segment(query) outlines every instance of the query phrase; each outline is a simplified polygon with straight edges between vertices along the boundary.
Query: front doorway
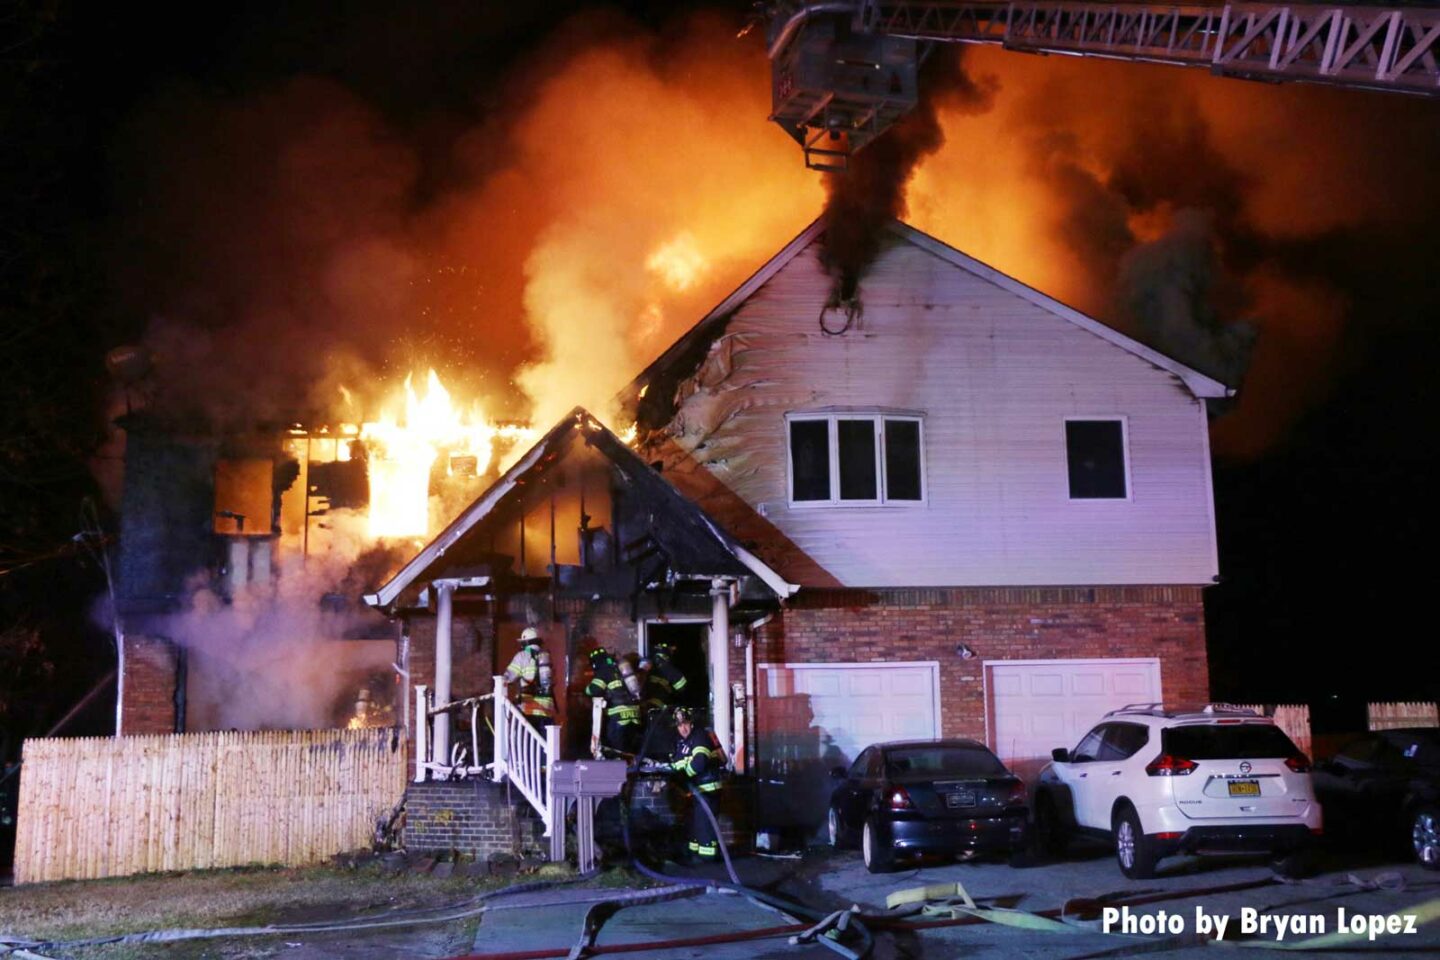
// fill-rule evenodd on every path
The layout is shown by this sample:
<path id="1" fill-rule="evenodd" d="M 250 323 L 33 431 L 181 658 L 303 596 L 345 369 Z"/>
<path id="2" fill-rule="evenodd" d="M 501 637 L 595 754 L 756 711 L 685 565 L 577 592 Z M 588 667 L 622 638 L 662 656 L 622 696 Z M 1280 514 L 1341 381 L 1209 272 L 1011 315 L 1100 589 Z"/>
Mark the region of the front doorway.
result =
<path id="1" fill-rule="evenodd" d="M 675 650 L 674 662 L 687 679 L 685 689 L 674 699 L 674 705 L 690 707 L 702 711 L 708 719 L 710 706 L 710 684 L 708 647 L 709 621 L 697 622 L 646 622 L 643 653 L 648 654 L 655 643 L 664 642 L 672 644 Z"/>
<path id="2" fill-rule="evenodd" d="M 696 710 L 701 722 L 714 728 L 709 718 L 710 698 L 710 682 L 708 652 L 709 621 L 677 622 L 645 622 L 641 651 L 647 655 L 656 643 L 667 642 L 675 648 L 673 662 L 686 678 L 684 689 L 672 699 L 671 706 L 685 706 Z M 653 758 L 668 759 L 672 754 L 675 742 L 674 728 L 669 716 L 661 716 L 647 731 L 644 754 Z"/>

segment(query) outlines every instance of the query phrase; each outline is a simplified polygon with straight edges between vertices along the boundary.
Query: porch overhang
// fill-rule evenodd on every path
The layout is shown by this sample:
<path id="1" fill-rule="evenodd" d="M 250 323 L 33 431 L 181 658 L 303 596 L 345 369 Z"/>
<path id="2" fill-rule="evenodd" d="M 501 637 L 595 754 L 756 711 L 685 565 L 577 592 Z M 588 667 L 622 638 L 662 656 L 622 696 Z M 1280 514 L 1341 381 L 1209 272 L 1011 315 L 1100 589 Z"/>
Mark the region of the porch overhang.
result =
<path id="1" fill-rule="evenodd" d="M 366 604 L 393 617 L 408 589 L 436 579 L 452 579 L 457 575 L 446 560 L 484 521 L 535 484 L 565 456 L 577 439 L 604 457 L 623 480 L 631 495 L 647 505 L 653 523 L 649 532 L 673 559 L 668 573 L 676 580 L 713 581 L 752 578 L 779 601 L 794 595 L 799 590 L 741 544 L 632 451 L 594 416 L 578 406 L 559 422 L 483 494 L 381 586 L 363 597 Z"/>

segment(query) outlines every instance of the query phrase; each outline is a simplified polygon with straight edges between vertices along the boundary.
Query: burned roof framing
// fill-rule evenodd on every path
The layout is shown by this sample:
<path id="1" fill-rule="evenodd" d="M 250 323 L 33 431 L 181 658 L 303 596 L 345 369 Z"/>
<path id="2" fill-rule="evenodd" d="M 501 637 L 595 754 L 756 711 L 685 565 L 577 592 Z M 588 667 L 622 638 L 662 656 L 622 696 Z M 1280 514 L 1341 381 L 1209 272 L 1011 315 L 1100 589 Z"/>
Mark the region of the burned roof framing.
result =
<path id="1" fill-rule="evenodd" d="M 552 595 L 638 596 L 641 592 L 675 587 L 677 583 L 725 578 L 740 582 L 742 595 L 761 602 L 787 597 L 797 589 L 760 561 L 680 493 L 586 410 L 577 407 L 555 426 L 502 477 L 382 586 L 364 598 L 370 605 L 390 613 L 418 605 L 422 588 L 434 579 L 484 576 L 523 592 L 550 591 Z"/>

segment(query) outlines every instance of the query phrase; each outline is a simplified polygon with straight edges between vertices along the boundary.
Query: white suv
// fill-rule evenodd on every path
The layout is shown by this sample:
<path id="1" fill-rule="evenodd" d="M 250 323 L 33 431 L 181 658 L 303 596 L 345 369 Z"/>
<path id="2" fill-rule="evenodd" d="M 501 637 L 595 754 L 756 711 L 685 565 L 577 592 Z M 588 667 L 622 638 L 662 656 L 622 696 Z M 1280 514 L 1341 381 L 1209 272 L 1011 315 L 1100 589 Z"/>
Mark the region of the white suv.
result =
<path id="1" fill-rule="evenodd" d="M 1113 840 L 1122 872 L 1131 879 L 1152 877 L 1158 859 L 1175 854 L 1232 851 L 1266 852 L 1278 857 L 1277 870 L 1298 872 L 1302 855 L 1321 831 L 1321 808 L 1312 791 L 1309 760 L 1273 721 L 1248 710 L 1215 704 L 1192 710 L 1168 710 L 1158 704 L 1136 704 L 1111 712 L 1071 750 L 1054 749 L 1053 761 L 1041 771 L 1035 796 L 1036 844 L 1046 853 L 1058 855 L 1071 835 L 1086 835 Z"/>

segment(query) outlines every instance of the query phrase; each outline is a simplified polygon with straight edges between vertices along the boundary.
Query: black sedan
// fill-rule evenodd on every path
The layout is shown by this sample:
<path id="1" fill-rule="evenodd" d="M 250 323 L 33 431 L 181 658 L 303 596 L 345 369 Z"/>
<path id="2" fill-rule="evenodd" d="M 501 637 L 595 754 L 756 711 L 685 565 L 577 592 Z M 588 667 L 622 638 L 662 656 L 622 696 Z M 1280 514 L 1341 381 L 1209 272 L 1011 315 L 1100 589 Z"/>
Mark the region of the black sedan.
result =
<path id="1" fill-rule="evenodd" d="M 848 768 L 835 767 L 831 776 L 840 781 L 831 797 L 827 828 L 832 846 L 843 847 L 859 842 L 867 869 L 874 873 L 892 869 L 898 857 L 928 854 L 970 857 L 986 853 L 1001 853 L 1022 858 L 1027 845 L 1028 821 L 1025 786 L 982 744 L 969 740 L 883 742 L 865 749 Z"/>
<path id="2" fill-rule="evenodd" d="M 1327 834 L 1336 840 L 1370 844 L 1407 843 L 1420 864 L 1429 869 L 1440 869 L 1440 731 L 1431 727 L 1373 731 L 1350 743 L 1330 760 L 1316 766 L 1312 774 L 1316 794 L 1323 807 Z"/>

